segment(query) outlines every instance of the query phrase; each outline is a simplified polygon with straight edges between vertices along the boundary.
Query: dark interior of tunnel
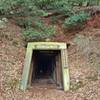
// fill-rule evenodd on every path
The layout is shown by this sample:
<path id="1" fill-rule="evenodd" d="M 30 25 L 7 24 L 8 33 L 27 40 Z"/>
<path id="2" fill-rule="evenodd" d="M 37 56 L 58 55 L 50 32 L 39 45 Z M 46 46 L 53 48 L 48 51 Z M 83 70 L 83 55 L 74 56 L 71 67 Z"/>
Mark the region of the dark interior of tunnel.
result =
<path id="1" fill-rule="evenodd" d="M 46 80 L 51 79 L 53 80 L 54 73 L 56 68 L 56 58 L 59 53 L 60 55 L 60 51 L 56 50 L 34 50 L 33 53 L 33 62 L 34 62 L 33 66 L 32 81 L 33 83 L 37 81 L 38 80 L 48 79 Z"/>

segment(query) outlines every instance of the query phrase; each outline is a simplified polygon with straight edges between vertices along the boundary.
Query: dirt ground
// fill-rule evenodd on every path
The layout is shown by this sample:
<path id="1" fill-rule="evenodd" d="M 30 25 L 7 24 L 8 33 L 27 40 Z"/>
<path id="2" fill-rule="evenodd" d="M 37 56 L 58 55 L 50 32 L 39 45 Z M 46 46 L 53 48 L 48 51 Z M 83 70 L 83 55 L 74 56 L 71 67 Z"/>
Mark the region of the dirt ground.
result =
<path id="1" fill-rule="evenodd" d="M 4 29 L 0 29 L 0 100 L 100 100 L 100 28 L 96 26 L 94 29 L 93 26 L 85 28 L 85 29 L 79 32 L 77 32 L 73 35 L 67 36 L 69 35 L 62 35 L 62 33 L 58 34 L 55 38 L 56 38 L 55 41 L 59 41 L 68 42 L 71 44 L 68 48 L 69 67 L 70 69 L 70 78 L 71 82 L 70 91 L 66 92 L 62 90 L 57 90 L 57 89 L 46 86 L 42 87 L 37 86 L 33 86 L 25 91 L 20 91 L 19 86 L 21 78 L 24 63 L 25 51 L 25 47 L 24 42 L 21 35 L 21 29 L 13 23 L 9 22 Z"/>

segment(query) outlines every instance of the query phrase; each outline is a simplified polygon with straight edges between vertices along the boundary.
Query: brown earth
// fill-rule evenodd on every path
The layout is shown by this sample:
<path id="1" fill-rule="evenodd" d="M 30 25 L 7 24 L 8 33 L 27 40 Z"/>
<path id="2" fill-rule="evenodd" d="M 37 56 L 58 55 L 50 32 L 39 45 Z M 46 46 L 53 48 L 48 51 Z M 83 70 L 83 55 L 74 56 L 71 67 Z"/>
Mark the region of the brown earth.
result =
<path id="1" fill-rule="evenodd" d="M 16 25 L 9 22 L 6 26 L 6 28 L 0 29 L 0 100 L 100 100 L 100 31 L 99 27 L 100 28 L 99 24 L 100 22 L 96 21 L 95 26 L 97 24 L 98 25 L 94 28 L 94 24 L 90 27 L 88 27 L 78 32 L 71 33 L 67 33 L 63 34 L 62 29 L 57 26 L 58 34 L 53 39 L 53 41 L 61 41 L 69 43 L 68 54 L 69 62 L 70 74 L 71 84 L 70 91 L 66 92 L 45 86 L 44 87 L 34 86 L 29 89 L 25 91 L 21 91 L 18 87 L 20 82 L 23 68 L 25 53 L 25 47 L 23 39 L 21 35 L 21 29 L 17 26 Z"/>

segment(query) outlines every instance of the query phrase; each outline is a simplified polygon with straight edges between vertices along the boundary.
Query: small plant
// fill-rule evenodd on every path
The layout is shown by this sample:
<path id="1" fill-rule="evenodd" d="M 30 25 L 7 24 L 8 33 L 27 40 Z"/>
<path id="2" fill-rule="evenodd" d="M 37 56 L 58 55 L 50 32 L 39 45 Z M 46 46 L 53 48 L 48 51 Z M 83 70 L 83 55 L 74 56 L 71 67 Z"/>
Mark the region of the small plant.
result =
<path id="1" fill-rule="evenodd" d="M 27 28 L 23 30 L 23 34 L 26 41 L 28 42 L 32 41 L 36 41 L 43 40 L 47 38 L 51 38 L 55 33 L 55 30 L 53 26 L 48 26 L 38 23 L 39 24 L 34 26 L 36 27 L 32 28 Z M 42 27 L 42 25 L 43 25 L 43 26 Z"/>
<path id="2" fill-rule="evenodd" d="M 85 84 L 83 84 L 83 82 L 79 80 L 75 83 L 76 84 L 71 85 L 71 90 L 74 91 L 75 91 L 83 87 Z"/>
<path id="3" fill-rule="evenodd" d="M 30 18 L 22 18 L 16 19 L 16 24 L 20 26 L 20 27 L 29 28 L 27 27 L 32 27 L 33 23 L 33 19 L 29 17 Z"/>
<path id="4" fill-rule="evenodd" d="M 84 12 L 80 12 L 79 14 L 76 14 L 70 17 L 65 20 L 64 25 L 65 28 L 69 28 L 77 26 L 77 25 L 82 26 L 83 26 L 84 22 L 89 18 L 89 14 Z"/>
<path id="5" fill-rule="evenodd" d="M 19 87 L 19 83 L 20 83 L 18 79 L 12 79 L 14 80 L 10 80 L 7 84 L 8 87 L 12 89 L 16 89 L 15 88 Z"/>

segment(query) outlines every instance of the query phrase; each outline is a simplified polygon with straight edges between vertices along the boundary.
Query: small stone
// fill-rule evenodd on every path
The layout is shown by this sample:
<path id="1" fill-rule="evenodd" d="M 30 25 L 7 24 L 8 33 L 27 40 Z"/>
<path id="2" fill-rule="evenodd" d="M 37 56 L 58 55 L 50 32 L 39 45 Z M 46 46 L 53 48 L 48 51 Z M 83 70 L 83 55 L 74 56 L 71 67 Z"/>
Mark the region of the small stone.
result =
<path id="1" fill-rule="evenodd" d="M 50 38 L 46 38 L 45 40 L 46 42 L 50 42 L 52 40 Z"/>
<path id="2" fill-rule="evenodd" d="M 5 28 L 6 27 L 6 23 L 4 21 L 0 20 L 0 28 Z"/>
<path id="3" fill-rule="evenodd" d="M 10 14 L 14 14 L 14 12 L 12 11 L 10 11 Z"/>
<path id="4" fill-rule="evenodd" d="M 8 19 L 6 18 L 2 18 L 2 21 L 7 22 L 8 22 Z"/>
<path id="5" fill-rule="evenodd" d="M 76 83 L 79 83 L 79 80 L 77 78 Z"/>

